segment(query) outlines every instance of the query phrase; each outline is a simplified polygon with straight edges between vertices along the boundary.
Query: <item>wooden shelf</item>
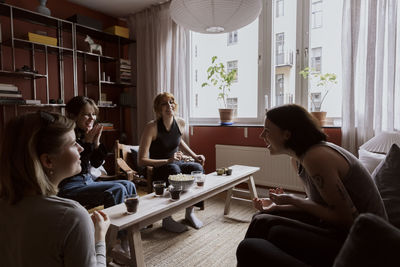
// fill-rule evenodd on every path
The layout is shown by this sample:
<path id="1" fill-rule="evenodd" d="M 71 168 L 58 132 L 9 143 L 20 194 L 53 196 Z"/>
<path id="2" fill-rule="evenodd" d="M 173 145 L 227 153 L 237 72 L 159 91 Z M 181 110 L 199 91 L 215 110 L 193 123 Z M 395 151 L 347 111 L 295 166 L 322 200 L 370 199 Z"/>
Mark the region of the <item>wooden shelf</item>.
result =
<path id="1" fill-rule="evenodd" d="M 86 56 L 90 59 L 94 60 L 98 60 L 99 56 L 102 63 L 115 62 L 119 59 L 113 57 L 101 55 L 93 53 L 83 51 L 79 50 L 76 50 L 78 56 L 81 57 Z"/>
<path id="2" fill-rule="evenodd" d="M 20 77 L 28 79 L 35 79 L 46 78 L 47 76 L 43 74 L 37 74 L 29 72 L 16 72 L 12 71 L 0 70 L 0 76 L 13 77 Z"/>
<path id="3" fill-rule="evenodd" d="M 0 13 L 1 15 L 10 17 L 12 11 L 13 18 L 35 24 L 42 25 L 47 27 L 56 28 L 60 26 L 65 30 L 72 31 L 72 27 L 73 23 L 69 21 L 49 16 L 36 12 L 17 7 L 9 5 L 4 3 L 0 3 Z"/>
<path id="4" fill-rule="evenodd" d="M 64 107 L 67 105 L 63 104 L 22 104 L 19 106 L 26 107 L 39 107 L 37 108 L 46 107 Z"/>
<path id="5" fill-rule="evenodd" d="M 43 52 L 46 50 L 46 46 L 49 53 L 57 53 L 61 50 L 66 55 L 70 55 L 71 57 L 73 53 L 73 49 L 64 47 L 49 45 L 44 44 L 30 41 L 28 40 L 18 38 L 14 38 L 14 45 L 16 48 L 20 48 L 30 50 L 33 48 L 37 51 Z M 12 46 L 12 39 L 6 41 L 2 44 L 9 46 Z"/>
<path id="6" fill-rule="evenodd" d="M 118 43 L 118 42 L 122 45 L 127 44 L 134 43 L 137 41 L 130 39 L 129 39 L 112 34 L 95 29 L 87 26 L 81 25 L 76 23 L 75 25 L 77 34 L 85 35 L 89 35 L 91 37 L 95 39 L 102 40 L 110 42 L 114 42 Z"/>

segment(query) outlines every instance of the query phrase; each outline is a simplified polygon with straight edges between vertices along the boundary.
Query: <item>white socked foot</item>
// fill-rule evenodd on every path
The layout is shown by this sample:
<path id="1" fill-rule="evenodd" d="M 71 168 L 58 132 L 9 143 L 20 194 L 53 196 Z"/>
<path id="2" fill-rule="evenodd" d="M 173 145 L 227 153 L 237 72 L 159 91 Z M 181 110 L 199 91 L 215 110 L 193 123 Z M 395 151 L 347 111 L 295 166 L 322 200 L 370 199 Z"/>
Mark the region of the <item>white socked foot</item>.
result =
<path id="1" fill-rule="evenodd" d="M 198 229 L 202 227 L 203 225 L 202 221 L 198 219 L 194 213 L 194 207 L 189 207 L 188 209 L 187 207 L 185 214 L 185 218 L 194 228 Z"/>
<path id="2" fill-rule="evenodd" d="M 162 222 L 162 226 L 165 230 L 176 233 L 181 233 L 188 230 L 187 226 L 178 222 L 177 222 L 170 216 L 165 218 L 164 218 Z"/>

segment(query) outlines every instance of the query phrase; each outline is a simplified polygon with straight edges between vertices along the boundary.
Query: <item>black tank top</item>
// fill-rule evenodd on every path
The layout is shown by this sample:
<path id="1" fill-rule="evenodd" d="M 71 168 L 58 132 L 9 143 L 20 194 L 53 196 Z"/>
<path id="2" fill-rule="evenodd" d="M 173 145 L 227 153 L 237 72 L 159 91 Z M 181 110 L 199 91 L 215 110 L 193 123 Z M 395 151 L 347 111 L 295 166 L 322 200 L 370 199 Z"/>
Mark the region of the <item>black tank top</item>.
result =
<path id="1" fill-rule="evenodd" d="M 151 159 L 167 159 L 172 157 L 174 153 L 178 151 L 178 149 L 181 139 L 181 133 L 178 125 L 174 117 L 173 122 L 170 131 L 167 131 L 163 123 L 162 119 L 157 120 L 157 136 L 155 140 L 151 143 L 149 151 L 149 155 Z"/>

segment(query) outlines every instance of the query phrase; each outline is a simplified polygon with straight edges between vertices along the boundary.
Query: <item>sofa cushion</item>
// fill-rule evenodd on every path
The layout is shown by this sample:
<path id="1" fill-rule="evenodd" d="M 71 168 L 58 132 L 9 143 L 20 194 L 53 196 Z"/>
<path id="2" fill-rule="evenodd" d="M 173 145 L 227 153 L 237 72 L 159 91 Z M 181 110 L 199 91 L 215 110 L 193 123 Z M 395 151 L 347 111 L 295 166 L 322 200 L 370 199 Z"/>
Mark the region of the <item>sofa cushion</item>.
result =
<path id="1" fill-rule="evenodd" d="M 359 149 L 359 159 L 369 172 L 371 175 L 373 172 L 380 163 L 384 160 L 386 155 L 384 154 L 375 153 L 367 151 L 363 149 Z"/>
<path id="2" fill-rule="evenodd" d="M 357 218 L 351 229 L 349 234 L 334 263 L 333 267 L 376 266 L 386 266 L 384 267 L 399 266 L 400 260 L 398 254 L 400 251 L 400 230 L 396 228 L 382 218 L 372 214 L 364 213 Z"/>
<path id="3" fill-rule="evenodd" d="M 139 146 L 135 146 L 131 148 L 132 161 L 133 169 L 138 172 L 140 176 L 145 176 L 146 172 L 146 167 L 140 167 L 138 164 L 138 154 Z"/>
<path id="4" fill-rule="evenodd" d="M 373 173 L 372 176 L 377 186 L 384 203 L 385 207 L 389 220 L 392 224 L 398 228 L 400 228 L 400 148 L 395 144 L 393 144 L 390 149 L 384 161 L 380 163 Z"/>

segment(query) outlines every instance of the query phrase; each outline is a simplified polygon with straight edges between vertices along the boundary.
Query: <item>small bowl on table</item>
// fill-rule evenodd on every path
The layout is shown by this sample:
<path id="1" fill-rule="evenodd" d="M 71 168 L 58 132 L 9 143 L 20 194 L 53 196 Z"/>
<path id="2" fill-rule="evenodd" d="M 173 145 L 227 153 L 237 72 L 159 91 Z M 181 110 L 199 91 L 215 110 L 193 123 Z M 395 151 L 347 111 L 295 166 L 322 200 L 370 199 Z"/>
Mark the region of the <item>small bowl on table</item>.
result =
<path id="1" fill-rule="evenodd" d="M 194 183 L 194 178 L 192 175 L 184 174 L 178 174 L 176 175 L 170 175 L 168 179 L 170 184 L 176 187 L 182 186 L 182 191 L 186 191 L 192 187 Z"/>

